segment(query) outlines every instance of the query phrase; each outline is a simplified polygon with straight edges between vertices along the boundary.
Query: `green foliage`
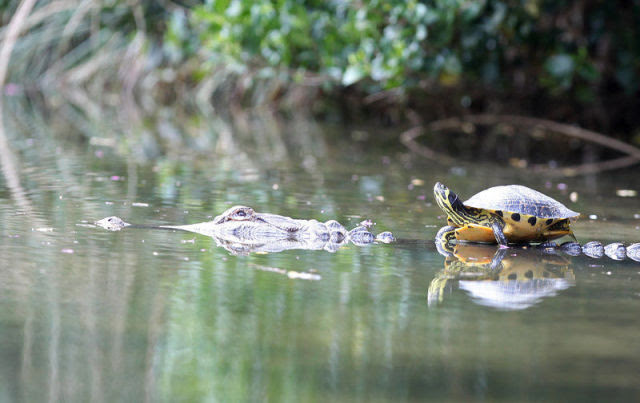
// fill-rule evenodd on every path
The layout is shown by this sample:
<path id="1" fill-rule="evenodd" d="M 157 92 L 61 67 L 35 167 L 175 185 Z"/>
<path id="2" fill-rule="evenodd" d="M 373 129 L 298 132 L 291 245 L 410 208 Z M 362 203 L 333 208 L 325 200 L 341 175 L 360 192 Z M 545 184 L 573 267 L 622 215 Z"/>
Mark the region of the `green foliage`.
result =
<path id="1" fill-rule="evenodd" d="M 262 102 L 278 97 L 294 82 L 310 87 L 308 100 L 319 94 L 335 94 L 340 87 L 353 86 L 363 95 L 389 90 L 395 95 L 411 95 L 400 99 L 424 99 L 439 86 L 453 86 L 473 96 L 475 106 L 498 93 L 504 99 L 539 100 L 544 105 L 549 96 L 570 100 L 581 111 L 582 104 L 614 105 L 606 97 L 634 108 L 640 86 L 640 0 L 626 2 L 534 0 L 218 0 L 175 2 L 108 0 L 97 2 L 40 0 L 25 22 L 25 28 L 12 54 L 8 81 L 36 83 L 45 87 L 65 82 L 99 88 L 131 88 L 142 76 L 160 72 L 158 82 L 167 83 L 166 99 L 173 99 L 172 91 L 189 93 L 179 86 L 206 81 L 212 99 L 255 100 Z M 20 0 L 0 0 L 0 20 L 6 27 Z"/>
<path id="2" fill-rule="evenodd" d="M 201 51 L 213 64 L 222 63 L 240 68 L 278 68 L 319 74 L 335 85 L 358 85 L 369 91 L 394 88 L 411 89 L 419 86 L 427 80 L 449 85 L 465 82 L 478 82 L 510 89 L 515 74 L 524 75 L 535 86 L 546 88 L 554 95 L 575 91 L 579 98 L 591 99 L 593 86 L 604 81 L 603 70 L 622 87 L 638 89 L 639 23 L 640 5 L 637 1 L 622 8 L 604 1 L 593 5 L 585 1 L 561 2 L 546 0 L 429 0 L 316 1 L 312 0 L 211 0 L 193 10 L 190 21 L 201 41 Z M 603 40 L 612 47 L 602 50 Z"/>

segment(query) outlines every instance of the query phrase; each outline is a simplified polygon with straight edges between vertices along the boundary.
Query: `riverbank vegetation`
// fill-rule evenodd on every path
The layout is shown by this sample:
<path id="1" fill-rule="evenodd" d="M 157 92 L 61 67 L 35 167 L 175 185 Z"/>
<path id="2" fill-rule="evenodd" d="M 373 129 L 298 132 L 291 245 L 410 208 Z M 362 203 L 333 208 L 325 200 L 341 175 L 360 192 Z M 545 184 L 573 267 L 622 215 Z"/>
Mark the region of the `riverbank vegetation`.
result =
<path id="1" fill-rule="evenodd" d="M 308 113 L 333 120 L 378 119 L 387 124 L 405 126 L 409 120 L 423 122 L 471 113 L 522 114 L 577 124 L 633 142 L 639 142 L 640 30 L 640 2 L 550 1 L 545 0 L 425 1 L 266 1 L 232 0 L 198 2 L 49 0 L 37 2 L 21 24 L 4 87 L 5 94 L 27 93 L 47 104 L 59 105 L 67 102 L 88 113 L 100 114 L 101 105 L 135 105 L 149 110 L 178 103 L 204 110 L 265 106 L 290 114 Z M 6 40 L 6 27 L 23 1 L 11 0 L 4 2 L 2 40 Z"/>

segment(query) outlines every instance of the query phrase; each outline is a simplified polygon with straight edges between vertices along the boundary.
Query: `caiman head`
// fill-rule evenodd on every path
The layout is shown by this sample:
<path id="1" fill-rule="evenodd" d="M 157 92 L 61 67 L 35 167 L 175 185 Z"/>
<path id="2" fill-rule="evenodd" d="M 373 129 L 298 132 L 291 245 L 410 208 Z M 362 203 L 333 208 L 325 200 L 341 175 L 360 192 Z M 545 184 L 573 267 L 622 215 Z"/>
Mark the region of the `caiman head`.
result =
<path id="1" fill-rule="evenodd" d="M 214 218 L 213 223 L 221 225 L 225 227 L 234 228 L 235 232 L 239 228 L 245 230 L 251 228 L 260 229 L 259 231 L 263 236 L 282 232 L 289 233 L 294 233 L 303 228 L 302 220 L 297 220 L 287 217 L 274 214 L 260 213 L 255 212 L 251 207 L 243 206 L 233 206 L 218 216 Z"/>

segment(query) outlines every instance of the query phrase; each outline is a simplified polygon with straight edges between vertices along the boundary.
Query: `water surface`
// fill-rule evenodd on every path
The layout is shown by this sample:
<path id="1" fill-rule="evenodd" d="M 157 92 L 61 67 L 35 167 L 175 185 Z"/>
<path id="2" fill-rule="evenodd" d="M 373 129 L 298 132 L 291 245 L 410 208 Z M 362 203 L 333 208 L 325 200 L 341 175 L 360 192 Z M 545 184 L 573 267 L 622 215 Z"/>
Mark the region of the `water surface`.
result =
<path id="1" fill-rule="evenodd" d="M 2 272 L 0 292 L 0 401 L 233 401 L 256 400 L 295 401 L 453 401 L 608 400 L 631 401 L 640 399 L 640 263 L 562 255 L 562 262 L 512 260 L 508 270 L 534 273 L 530 280 L 559 279 L 534 297 L 521 297 L 535 287 L 522 283 L 519 303 L 505 303 L 500 280 L 450 279 L 439 298 L 429 301 L 429 287 L 446 269 L 444 257 L 438 254 L 431 240 L 445 220 L 430 196 L 434 181 L 442 181 L 466 198 L 490 185 L 518 183 L 539 189 L 585 215 L 573 228 L 580 240 L 640 242 L 640 209 L 637 197 L 617 197 L 618 189 L 640 189 L 640 179 L 633 169 L 570 179 L 548 178 L 488 163 L 443 165 L 413 157 L 398 145 L 376 150 L 357 142 L 330 139 L 336 135 L 353 138 L 353 129 L 330 127 L 331 137 L 310 136 L 317 145 L 295 147 L 265 163 L 254 153 L 191 158 L 181 155 L 143 160 L 124 157 L 113 149 L 94 144 L 70 145 L 62 136 L 48 140 L 27 129 L 14 127 L 8 134 L 17 157 L 24 200 L 20 201 L 4 183 L 0 197 Z M 272 254 L 233 255 L 201 234 L 134 228 L 112 233 L 89 224 L 113 214 L 137 224 L 185 224 L 205 221 L 235 204 L 250 205 L 258 211 L 322 220 L 337 219 L 350 229 L 366 218 L 374 220 L 373 232 L 392 230 L 400 242 L 391 245 L 347 246 L 336 252 L 293 250 Z M 290 273 L 313 273 L 313 280 L 291 278 Z M 577 202 L 570 202 L 570 193 L 577 192 Z"/>

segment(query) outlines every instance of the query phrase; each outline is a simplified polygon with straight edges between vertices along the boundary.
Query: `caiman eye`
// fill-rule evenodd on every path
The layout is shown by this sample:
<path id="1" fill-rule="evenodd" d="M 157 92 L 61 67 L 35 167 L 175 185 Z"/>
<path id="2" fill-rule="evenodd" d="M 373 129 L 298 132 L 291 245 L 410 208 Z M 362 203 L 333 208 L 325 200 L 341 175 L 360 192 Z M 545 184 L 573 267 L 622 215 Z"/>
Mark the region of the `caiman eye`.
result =
<path id="1" fill-rule="evenodd" d="M 253 215 L 253 210 L 250 208 L 241 208 L 233 212 L 231 219 L 238 220 L 246 220 L 250 219 Z"/>

